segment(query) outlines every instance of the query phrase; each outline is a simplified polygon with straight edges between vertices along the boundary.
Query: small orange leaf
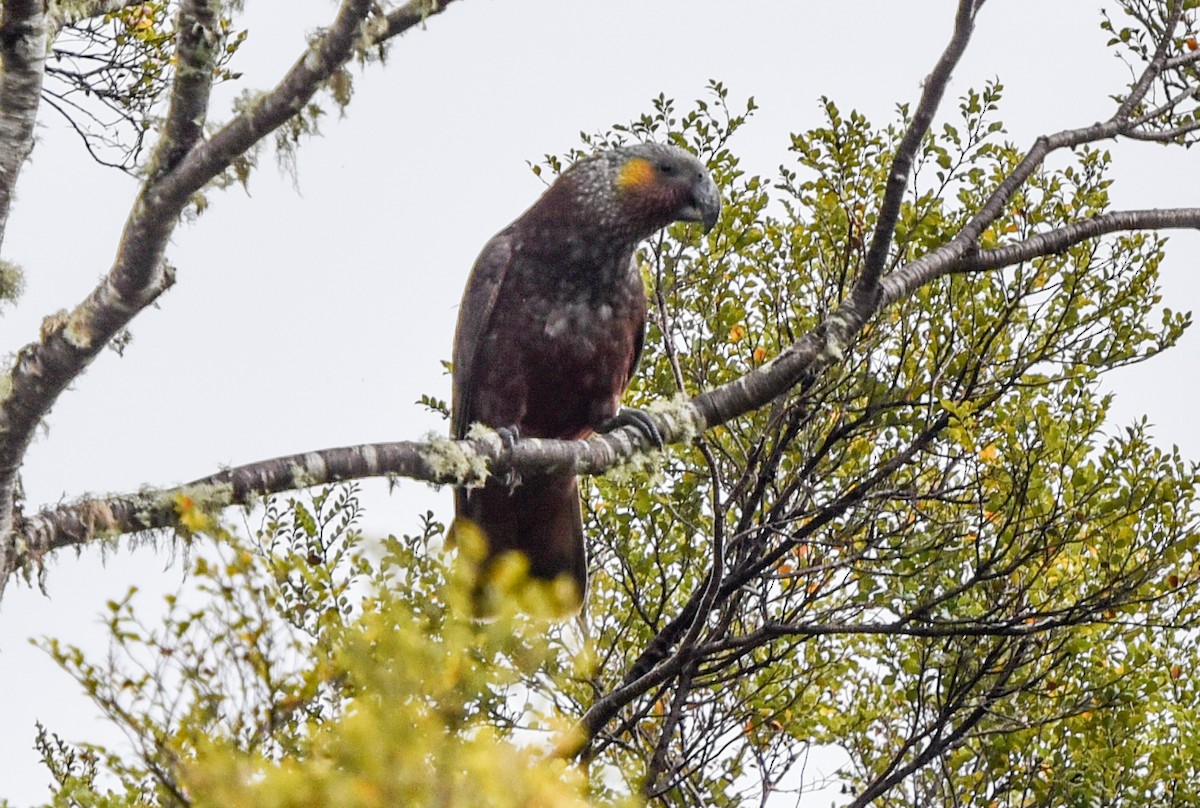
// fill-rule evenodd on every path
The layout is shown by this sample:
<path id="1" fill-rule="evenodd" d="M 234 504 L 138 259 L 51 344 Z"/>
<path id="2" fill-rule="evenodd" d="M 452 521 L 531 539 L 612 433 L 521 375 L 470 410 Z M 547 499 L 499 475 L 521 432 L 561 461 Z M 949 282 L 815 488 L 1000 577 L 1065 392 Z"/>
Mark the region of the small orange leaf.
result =
<path id="1" fill-rule="evenodd" d="M 733 342 L 737 342 L 744 338 L 746 334 L 746 328 L 739 324 L 730 328 L 729 333 L 729 339 Z"/>
<path id="2" fill-rule="evenodd" d="M 1200 46 L 1197 41 L 1197 37 L 1189 37 L 1184 41 L 1189 50 L 1196 51 Z"/>
<path id="3" fill-rule="evenodd" d="M 1172 680 L 1177 680 L 1181 677 L 1182 673 L 1182 668 L 1180 664 L 1176 664 L 1171 666 L 1170 671 L 1170 676 Z"/>
<path id="4" fill-rule="evenodd" d="M 762 363 L 766 359 L 767 353 L 765 349 L 761 346 L 754 349 L 753 356 L 755 363 Z"/>

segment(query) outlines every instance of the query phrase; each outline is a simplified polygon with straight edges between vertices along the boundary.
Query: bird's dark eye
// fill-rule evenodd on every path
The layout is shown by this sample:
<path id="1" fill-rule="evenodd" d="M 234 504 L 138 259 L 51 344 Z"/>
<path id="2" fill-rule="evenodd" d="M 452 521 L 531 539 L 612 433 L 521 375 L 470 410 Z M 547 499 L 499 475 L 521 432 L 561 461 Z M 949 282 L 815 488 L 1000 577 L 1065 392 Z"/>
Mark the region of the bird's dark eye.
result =
<path id="1" fill-rule="evenodd" d="M 661 174 L 668 175 L 672 175 L 676 172 L 676 168 L 674 164 L 666 162 L 662 162 L 658 164 L 658 169 Z"/>

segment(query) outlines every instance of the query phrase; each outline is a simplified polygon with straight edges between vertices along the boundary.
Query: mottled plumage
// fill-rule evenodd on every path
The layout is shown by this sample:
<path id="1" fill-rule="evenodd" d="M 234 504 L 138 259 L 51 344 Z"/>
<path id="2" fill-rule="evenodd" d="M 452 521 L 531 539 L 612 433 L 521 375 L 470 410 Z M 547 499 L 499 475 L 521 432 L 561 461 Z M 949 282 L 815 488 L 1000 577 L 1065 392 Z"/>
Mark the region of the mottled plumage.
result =
<path id="1" fill-rule="evenodd" d="M 567 169 L 528 211 L 488 242 L 477 260 L 465 289 L 455 337 L 452 430 L 454 437 L 463 438 L 472 422 L 513 430 L 523 437 L 578 439 L 610 427 L 642 350 L 646 315 L 645 289 L 632 255 L 640 241 L 673 221 L 698 221 L 711 228 L 721 207 L 718 192 L 702 163 L 680 148 L 642 143 L 584 158 Z M 587 569 L 577 485 L 573 473 L 526 477 L 514 488 L 495 478 L 482 488 L 456 490 L 456 517 L 472 520 L 487 537 L 489 558 L 514 549 L 528 558 L 532 575 L 549 580 L 566 572 L 585 593 Z"/>

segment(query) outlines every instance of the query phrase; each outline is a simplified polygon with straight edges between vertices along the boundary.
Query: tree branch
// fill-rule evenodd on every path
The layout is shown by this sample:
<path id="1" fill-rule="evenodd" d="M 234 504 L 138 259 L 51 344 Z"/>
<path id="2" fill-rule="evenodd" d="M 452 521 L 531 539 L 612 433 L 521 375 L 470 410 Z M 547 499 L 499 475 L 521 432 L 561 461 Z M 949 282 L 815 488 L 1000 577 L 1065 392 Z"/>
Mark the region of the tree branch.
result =
<path id="1" fill-rule="evenodd" d="M 886 263 L 903 200 L 919 149 L 940 104 L 954 68 L 964 54 L 974 27 L 974 19 L 980 4 L 975 0 L 960 0 L 956 16 L 953 35 L 932 73 L 928 76 L 914 116 L 906 130 L 893 159 L 872 240 L 865 260 L 862 274 L 855 287 L 854 295 L 873 304 L 878 295 L 878 285 Z"/>
<path id="2" fill-rule="evenodd" d="M 1121 104 L 1113 117 L 1114 120 L 1126 120 L 1149 91 L 1155 81 L 1162 73 L 1168 61 L 1168 50 L 1174 42 L 1173 33 L 1183 15 L 1183 0 L 1169 0 L 1169 16 L 1164 22 L 1164 28 L 1158 42 L 1153 56 L 1126 99 Z"/>
<path id="3" fill-rule="evenodd" d="M 47 40 L 47 19 L 44 2 L 40 0 L 5 0 L 0 18 L 0 101 L 0 244 L 3 240 L 19 173 L 32 148 L 34 127 L 44 75 Z"/>
<path id="4" fill-rule="evenodd" d="M 149 173 L 152 180 L 167 173 L 200 141 L 207 115 L 213 80 L 213 71 L 221 41 L 219 22 L 220 3 L 215 0 L 185 0 L 179 11 L 176 25 L 177 31 L 176 69 L 169 107 Z"/>
<path id="5" fill-rule="evenodd" d="M 106 15 L 143 2 L 143 0 L 91 0 L 87 2 L 74 2 L 68 5 L 58 5 L 49 15 L 49 25 L 52 39 L 64 27 L 75 25 L 89 19 Z"/>
<path id="6" fill-rule="evenodd" d="M 980 702 L 949 733 L 941 734 L 941 730 L 950 723 L 952 711 L 948 710 L 938 719 L 939 723 L 924 734 L 934 736 L 921 752 L 906 764 L 895 768 L 886 775 L 871 783 L 849 804 L 849 808 L 864 808 L 913 773 L 926 765 L 936 757 L 958 746 L 969 732 L 990 712 L 994 704 L 1009 695 L 1008 683 L 1024 663 L 1028 640 L 1023 639 L 1017 642 L 1004 666 L 997 674 L 996 679 L 982 696 Z M 986 658 L 981 665 L 979 679 L 996 660 Z M 973 692 L 975 681 L 963 689 L 964 694 Z"/>
<path id="7" fill-rule="evenodd" d="M 455 0 L 412 0 L 400 8 L 386 15 L 385 25 L 372 36 L 376 43 L 390 39 L 422 23 L 428 18 L 440 13 Z"/>
<path id="8" fill-rule="evenodd" d="M 364 35 L 364 24 L 372 9 L 372 0 L 344 0 L 334 22 L 296 62 L 276 88 L 205 141 L 200 139 L 215 48 L 206 47 L 217 36 L 206 27 L 214 15 L 210 0 L 189 0 L 180 11 L 179 65 L 167 120 L 151 172 L 127 220 L 116 259 L 106 278 L 72 311 L 52 316 L 44 322 L 40 340 L 21 348 L 12 369 L 7 396 L 0 400 L 0 586 L 0 595 L 12 569 L 25 562 L 24 551 L 37 547 L 13 532 L 16 476 L 36 426 L 65 389 L 117 333 L 173 283 L 173 273 L 163 260 L 166 243 L 191 196 L 227 169 L 246 150 L 301 110 L 326 80 L 352 56 L 356 47 L 392 37 L 445 7 L 450 0 L 413 1 L 388 17 L 387 27 L 374 40 Z M 39 7 L 34 0 L 5 3 L 5 15 L 13 31 L 35 30 L 44 52 L 45 20 L 41 12 L 23 21 L 16 16 L 22 9 Z M 25 117 L 31 132 L 32 108 Z M 12 67 L 5 75 L 18 76 Z M 13 115 L 6 104 L 3 115 Z M 40 79 L 40 61 L 34 71 Z M 11 157 L 7 149 L 0 160 Z M 130 526 L 141 520 L 129 518 Z"/>
<path id="9" fill-rule="evenodd" d="M 1200 130 L 1200 119 L 1168 129 L 1155 131 L 1131 131 L 1125 134 L 1131 139 L 1151 142 L 1168 143 L 1176 142 L 1187 135 Z"/>
<path id="10" fill-rule="evenodd" d="M 1200 229 L 1200 208 L 1175 208 L 1107 212 L 1048 232 L 1036 234 L 1019 242 L 971 254 L 945 266 L 940 274 L 986 271 L 1013 265 L 1040 257 L 1059 253 L 1073 246 L 1108 234 L 1141 230 Z M 902 286 L 908 266 L 893 273 L 888 280 Z M 895 292 L 885 292 L 885 298 L 900 299 Z"/>

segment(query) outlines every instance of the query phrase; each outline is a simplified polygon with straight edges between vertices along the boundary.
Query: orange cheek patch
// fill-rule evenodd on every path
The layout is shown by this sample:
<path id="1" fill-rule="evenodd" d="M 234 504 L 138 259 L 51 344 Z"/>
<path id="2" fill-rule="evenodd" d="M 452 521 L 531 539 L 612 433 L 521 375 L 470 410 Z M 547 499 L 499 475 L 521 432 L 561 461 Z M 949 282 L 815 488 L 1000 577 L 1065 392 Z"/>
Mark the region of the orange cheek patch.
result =
<path id="1" fill-rule="evenodd" d="M 622 188 L 635 187 L 648 185 L 653 181 L 655 173 L 654 167 L 648 160 L 641 158 L 632 158 L 621 169 L 617 179 L 617 185 Z"/>

